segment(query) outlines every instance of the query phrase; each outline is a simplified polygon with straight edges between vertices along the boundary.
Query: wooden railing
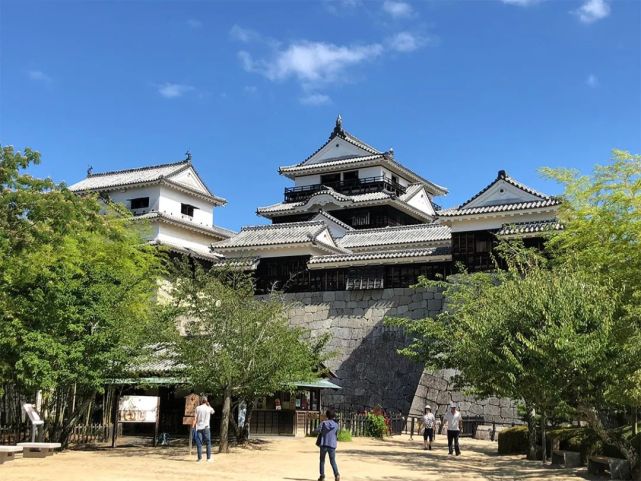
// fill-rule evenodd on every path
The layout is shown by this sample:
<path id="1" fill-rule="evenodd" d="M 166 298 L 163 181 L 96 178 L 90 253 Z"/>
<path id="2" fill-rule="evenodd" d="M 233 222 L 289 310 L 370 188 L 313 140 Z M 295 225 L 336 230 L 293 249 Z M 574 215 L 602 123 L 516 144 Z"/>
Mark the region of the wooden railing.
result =
<path id="1" fill-rule="evenodd" d="M 334 182 L 330 182 L 285 188 L 284 195 L 284 202 L 293 202 L 304 201 L 316 192 L 330 188 L 337 192 L 349 195 L 363 194 L 372 192 L 387 191 L 392 192 L 397 195 L 401 195 L 406 192 L 406 188 L 387 176 L 375 176 Z"/>
<path id="2" fill-rule="evenodd" d="M 107 442 L 111 437 L 112 429 L 112 425 L 90 424 L 85 425 L 78 425 L 73 428 L 69 440 L 69 444 L 86 444 Z M 4 425 L 0 425 L 0 445 L 14 445 L 19 442 L 29 441 L 31 438 L 31 426 L 27 423 L 19 423 L 21 424 Z M 46 433 L 44 438 L 46 441 Z"/>

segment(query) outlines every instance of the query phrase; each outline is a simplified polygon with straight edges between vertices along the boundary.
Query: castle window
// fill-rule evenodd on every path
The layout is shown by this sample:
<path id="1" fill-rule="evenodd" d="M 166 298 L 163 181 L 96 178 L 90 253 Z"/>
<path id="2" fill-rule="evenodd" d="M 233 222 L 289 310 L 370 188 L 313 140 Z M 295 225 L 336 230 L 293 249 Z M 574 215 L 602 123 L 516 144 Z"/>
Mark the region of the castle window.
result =
<path id="1" fill-rule="evenodd" d="M 190 217 L 193 217 L 194 213 L 195 207 L 191 205 L 183 203 L 181 203 L 181 213 Z"/>
<path id="2" fill-rule="evenodd" d="M 140 198 L 130 199 L 130 208 L 133 210 L 137 209 L 148 208 L 149 206 L 149 197 L 144 197 Z"/>
<path id="3" fill-rule="evenodd" d="M 335 173 L 337 174 L 325 174 L 321 175 L 320 179 L 320 183 L 324 185 L 331 186 L 332 184 L 336 184 L 340 182 L 341 178 L 340 177 L 340 173 Z"/>
<path id="4" fill-rule="evenodd" d="M 357 215 L 354 215 L 351 220 L 351 224 L 353 227 L 360 226 L 365 226 L 370 224 L 370 214 L 369 212 L 365 212 Z"/>
<path id="5" fill-rule="evenodd" d="M 353 171 L 343 172 L 343 181 L 357 181 L 359 177 L 358 174 L 358 170 Z"/>

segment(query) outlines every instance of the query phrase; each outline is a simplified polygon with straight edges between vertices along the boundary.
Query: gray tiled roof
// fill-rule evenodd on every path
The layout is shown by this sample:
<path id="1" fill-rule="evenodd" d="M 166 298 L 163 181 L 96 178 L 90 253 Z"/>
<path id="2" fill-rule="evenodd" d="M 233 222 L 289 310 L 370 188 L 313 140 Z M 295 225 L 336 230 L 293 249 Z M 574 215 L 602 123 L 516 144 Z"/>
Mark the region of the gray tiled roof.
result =
<path id="1" fill-rule="evenodd" d="M 323 217 L 328 220 L 336 224 L 349 231 L 351 231 L 355 229 L 327 212 L 323 210 L 320 210 L 315 216 L 312 220 L 316 220 L 319 217 Z"/>
<path id="2" fill-rule="evenodd" d="M 157 219 L 163 221 L 175 224 L 210 235 L 215 235 L 224 239 L 228 238 L 236 234 L 234 231 L 214 225 L 214 226 L 199 224 L 193 222 L 164 212 L 153 211 L 145 214 L 133 217 L 134 220 L 144 219 L 151 220 Z"/>
<path id="3" fill-rule="evenodd" d="M 563 230 L 565 227 L 556 220 L 549 220 L 545 221 L 540 221 L 524 222 L 509 224 L 503 224 L 502 228 L 497 232 L 497 236 L 523 235 L 521 234 L 539 233 Z"/>
<path id="4" fill-rule="evenodd" d="M 367 202 L 392 198 L 392 194 L 385 192 L 378 192 L 354 195 L 349 196 L 338 192 L 328 187 L 327 189 L 314 193 L 305 201 L 286 203 L 279 203 L 264 207 L 258 208 L 257 211 L 259 214 L 276 212 L 284 212 L 293 210 L 306 204 L 314 197 L 322 195 L 329 195 L 340 201 L 358 203 Z"/>
<path id="5" fill-rule="evenodd" d="M 155 181 L 168 176 L 178 173 L 190 165 L 190 161 L 182 161 L 178 162 L 165 164 L 100 173 L 95 173 L 69 187 L 71 191 L 96 190 L 117 186 L 122 186 Z"/>
<path id="6" fill-rule="evenodd" d="M 411 225 L 370 229 L 354 230 L 347 233 L 338 241 L 339 246 L 349 249 L 361 248 L 373 246 L 385 246 L 430 243 L 442 241 L 449 241 L 451 238 L 450 228 L 442 224 L 419 224 L 417 225 Z"/>
<path id="7" fill-rule="evenodd" d="M 182 183 L 175 182 L 171 177 L 193 166 L 189 160 L 172 163 L 100 173 L 92 173 L 86 178 L 70 186 L 69 190 L 78 192 L 93 191 L 102 191 L 122 187 L 144 184 L 152 184 L 163 182 L 169 185 L 209 199 L 218 204 L 225 204 L 226 200 L 210 192 L 205 185 L 206 193 L 202 192 Z"/>
<path id="8" fill-rule="evenodd" d="M 555 206 L 561 203 L 559 200 L 553 198 L 549 198 L 545 200 L 541 200 L 525 202 L 521 202 L 506 204 L 501 204 L 471 208 L 452 208 L 438 211 L 437 214 L 440 217 L 455 217 L 467 215 L 491 213 L 541 208 Z"/>
<path id="9" fill-rule="evenodd" d="M 223 267 L 231 269 L 250 270 L 255 270 L 260 258 L 256 256 L 242 256 L 244 257 L 239 257 L 221 258 L 213 263 L 213 265 L 219 267 Z"/>
<path id="10" fill-rule="evenodd" d="M 422 257 L 431 257 L 446 256 L 450 255 L 450 247 L 433 247 L 435 248 L 383 251 L 346 254 L 327 255 L 321 256 L 313 256 L 308 263 L 310 266 L 324 264 L 354 262 L 376 260 L 398 259 Z"/>
<path id="11" fill-rule="evenodd" d="M 212 244 L 212 249 L 217 250 L 231 249 L 238 248 L 296 244 L 313 242 L 322 231 L 327 228 L 326 224 L 322 221 L 308 221 L 304 222 L 299 222 L 243 227 L 238 234 L 228 239 Z M 336 250 L 337 248 L 327 244 L 323 244 L 328 248 Z"/>

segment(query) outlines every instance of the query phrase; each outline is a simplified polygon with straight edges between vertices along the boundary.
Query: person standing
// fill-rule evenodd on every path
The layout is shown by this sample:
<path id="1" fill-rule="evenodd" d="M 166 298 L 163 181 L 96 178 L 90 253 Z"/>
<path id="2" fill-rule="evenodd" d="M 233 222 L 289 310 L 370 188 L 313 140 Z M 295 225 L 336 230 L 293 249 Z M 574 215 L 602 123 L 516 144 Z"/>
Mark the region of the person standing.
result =
<path id="1" fill-rule="evenodd" d="M 318 429 L 319 432 L 316 444 L 320 449 L 320 474 L 319 481 L 325 481 L 325 461 L 326 455 L 329 455 L 330 463 L 335 477 L 335 481 L 340 481 L 340 476 L 335 458 L 335 453 L 337 445 L 338 424 L 335 420 L 335 411 L 329 408 L 326 412 L 327 419 L 322 422 Z"/>
<path id="2" fill-rule="evenodd" d="M 450 405 L 450 411 L 446 413 L 443 420 L 447 427 L 448 447 L 449 455 L 453 455 L 453 444 L 457 457 L 461 454 L 459 443 L 459 436 L 462 429 L 462 417 L 459 411 L 457 411 L 456 404 L 452 402 Z"/>
<path id="3" fill-rule="evenodd" d="M 196 409 L 192 426 L 195 430 L 195 438 L 197 450 L 197 462 L 201 462 L 202 458 L 202 447 L 203 443 L 206 443 L 206 448 L 207 462 L 211 462 L 211 445 L 210 422 L 211 416 L 215 411 L 210 405 L 206 396 L 201 397 L 201 404 Z"/>
<path id="4" fill-rule="evenodd" d="M 425 413 L 423 416 L 421 421 L 423 428 L 424 449 L 427 450 L 427 449 L 432 450 L 432 442 L 434 438 L 434 431 L 436 423 L 435 415 L 431 411 L 431 406 L 427 405 L 425 408 Z"/>

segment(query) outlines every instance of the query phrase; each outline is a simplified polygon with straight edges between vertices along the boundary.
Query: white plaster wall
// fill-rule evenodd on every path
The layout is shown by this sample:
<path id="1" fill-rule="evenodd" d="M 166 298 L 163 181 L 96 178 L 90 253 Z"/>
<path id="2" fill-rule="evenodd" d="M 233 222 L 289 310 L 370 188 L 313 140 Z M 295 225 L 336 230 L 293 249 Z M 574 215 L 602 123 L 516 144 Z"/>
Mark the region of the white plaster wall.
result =
<path id="1" fill-rule="evenodd" d="M 451 226 L 452 232 L 458 232 L 497 229 L 501 227 L 503 224 L 507 224 L 523 222 L 530 222 L 548 220 L 552 220 L 556 218 L 555 212 L 546 212 L 544 213 L 536 213 L 509 215 L 503 215 L 495 217 L 483 219 L 468 219 L 457 221 L 451 221 L 446 218 L 441 218 L 442 222 Z"/>
<path id="2" fill-rule="evenodd" d="M 408 180 L 397 174 L 387 169 L 381 167 L 383 174 L 381 175 L 386 175 L 384 176 L 391 178 L 393 174 L 394 175 L 398 178 L 398 183 L 403 186 L 406 187 L 410 184 Z"/>
<path id="3" fill-rule="evenodd" d="M 408 204 L 430 215 L 435 215 L 434 210 L 425 191 L 421 191 L 413 196 L 409 201 Z"/>
<path id="4" fill-rule="evenodd" d="M 156 210 L 158 209 L 160 193 L 160 186 L 150 186 L 146 187 L 143 187 L 128 189 L 120 191 L 113 191 L 108 193 L 113 202 L 122 204 L 129 208 L 130 206 L 129 200 L 136 198 L 149 197 L 149 207 L 144 209 L 137 209 L 134 213 L 140 214 Z"/>
<path id="5" fill-rule="evenodd" d="M 371 155 L 370 153 L 342 139 L 338 138 L 328 144 L 305 163 L 308 164 L 312 164 L 322 162 L 334 158 L 346 156 L 356 156 Z"/>
<path id="6" fill-rule="evenodd" d="M 359 169 L 359 178 L 376 177 L 382 176 L 383 174 L 383 168 L 380 166 L 370 166 L 372 167 L 367 167 Z"/>
<path id="7" fill-rule="evenodd" d="M 203 192 L 205 194 L 209 195 L 206 187 L 200 181 L 192 168 L 190 168 L 176 175 L 171 177 L 171 180 L 177 182 L 181 183 L 190 187 L 193 189 Z"/>
<path id="8" fill-rule="evenodd" d="M 313 175 L 299 176 L 295 178 L 295 186 L 302 186 L 320 184 L 320 174 L 315 174 L 317 175 Z"/>
<path id="9" fill-rule="evenodd" d="M 202 200 L 193 196 L 165 187 L 161 187 L 160 192 L 159 211 L 170 214 L 178 218 L 200 225 L 212 227 L 213 223 L 213 204 Z M 181 215 L 181 203 L 186 203 L 199 208 L 194 210 L 194 214 L 193 218 Z"/>
<path id="10" fill-rule="evenodd" d="M 160 243 L 179 247 L 188 248 L 202 252 L 209 253 L 209 245 L 213 243 L 214 239 L 210 236 L 175 226 L 163 223 L 158 225 L 158 232 L 157 239 Z"/>
<path id="11" fill-rule="evenodd" d="M 490 205 L 509 203 L 535 201 L 541 199 L 539 197 L 524 191 L 502 180 L 465 206 L 469 208 Z"/>

